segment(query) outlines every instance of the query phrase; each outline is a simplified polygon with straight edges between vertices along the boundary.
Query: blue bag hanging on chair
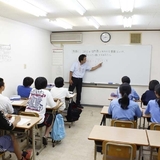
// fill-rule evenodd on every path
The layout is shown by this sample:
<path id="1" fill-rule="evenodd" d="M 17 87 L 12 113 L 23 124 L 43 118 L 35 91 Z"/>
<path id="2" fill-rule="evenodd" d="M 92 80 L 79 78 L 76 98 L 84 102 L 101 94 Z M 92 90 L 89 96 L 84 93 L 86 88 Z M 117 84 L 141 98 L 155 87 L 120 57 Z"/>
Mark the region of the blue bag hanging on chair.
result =
<path id="1" fill-rule="evenodd" d="M 51 136 L 54 141 L 58 141 L 62 140 L 65 136 L 66 135 L 65 131 L 64 122 L 63 116 L 60 114 L 56 114 L 55 120 L 52 128 Z"/>

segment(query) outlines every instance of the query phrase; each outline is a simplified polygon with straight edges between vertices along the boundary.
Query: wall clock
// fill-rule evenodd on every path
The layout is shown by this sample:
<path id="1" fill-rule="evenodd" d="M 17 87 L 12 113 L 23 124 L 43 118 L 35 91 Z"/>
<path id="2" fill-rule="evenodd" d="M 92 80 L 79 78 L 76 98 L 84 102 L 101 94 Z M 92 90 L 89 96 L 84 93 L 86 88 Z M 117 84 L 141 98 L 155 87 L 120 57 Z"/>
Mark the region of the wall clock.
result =
<path id="1" fill-rule="evenodd" d="M 100 36 L 101 41 L 105 43 L 109 42 L 111 38 L 111 35 L 107 32 L 103 32 Z"/>

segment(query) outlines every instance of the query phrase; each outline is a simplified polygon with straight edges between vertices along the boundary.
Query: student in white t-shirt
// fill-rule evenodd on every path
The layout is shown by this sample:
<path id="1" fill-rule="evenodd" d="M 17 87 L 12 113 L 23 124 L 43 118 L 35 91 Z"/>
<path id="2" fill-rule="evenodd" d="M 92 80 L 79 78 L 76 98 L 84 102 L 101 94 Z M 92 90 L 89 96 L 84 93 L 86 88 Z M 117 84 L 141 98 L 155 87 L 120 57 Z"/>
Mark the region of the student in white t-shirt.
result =
<path id="1" fill-rule="evenodd" d="M 7 115 L 5 114 L 10 114 L 14 112 L 14 110 L 12 106 L 11 102 L 9 98 L 3 95 L 2 96 L 2 92 L 3 92 L 5 88 L 5 84 L 3 78 L 0 78 L 0 110 L 3 111 L 4 114 Z"/>
<path id="2" fill-rule="evenodd" d="M 55 85 L 51 90 L 51 92 L 53 99 L 60 99 L 63 104 L 63 105 L 58 109 L 62 111 L 63 110 L 66 108 L 65 99 L 67 97 L 69 97 L 69 92 L 67 88 L 63 88 L 64 83 L 64 79 L 61 77 L 57 77 L 54 82 L 55 84 Z"/>
<path id="3" fill-rule="evenodd" d="M 38 127 L 46 126 L 46 130 L 44 135 L 43 138 L 43 144 L 46 145 L 47 145 L 47 137 L 49 136 L 49 132 L 51 131 L 53 121 L 53 117 L 51 113 L 49 118 L 48 118 L 50 122 L 47 124 L 43 121 L 45 120 L 46 106 L 49 107 L 56 109 L 57 109 L 60 102 L 59 100 L 56 102 L 54 102 L 54 101 L 51 94 L 48 90 L 45 89 L 47 85 L 47 81 L 45 77 L 37 77 L 35 81 L 35 88 L 32 89 L 30 93 L 29 100 L 26 107 L 25 111 L 28 112 L 34 112 L 38 113 L 41 118 L 42 118 L 38 124 Z"/>

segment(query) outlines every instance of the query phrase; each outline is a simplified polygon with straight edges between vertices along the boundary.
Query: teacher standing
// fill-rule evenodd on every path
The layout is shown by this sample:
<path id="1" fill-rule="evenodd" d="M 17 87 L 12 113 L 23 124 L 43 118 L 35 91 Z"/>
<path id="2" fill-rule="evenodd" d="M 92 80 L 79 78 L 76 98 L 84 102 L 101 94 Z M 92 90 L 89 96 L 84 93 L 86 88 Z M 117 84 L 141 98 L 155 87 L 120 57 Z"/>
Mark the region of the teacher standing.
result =
<path id="1" fill-rule="evenodd" d="M 76 87 L 77 96 L 76 99 L 76 104 L 77 104 L 79 108 L 83 108 L 83 107 L 80 102 L 81 100 L 82 85 L 83 79 L 84 76 L 86 71 L 93 71 L 97 69 L 102 66 L 102 63 L 100 63 L 97 65 L 93 67 L 90 67 L 88 63 L 86 61 L 86 56 L 85 54 L 81 54 L 78 59 L 79 60 L 75 62 L 71 67 L 69 75 L 69 91 L 73 91 L 75 88 Z"/>

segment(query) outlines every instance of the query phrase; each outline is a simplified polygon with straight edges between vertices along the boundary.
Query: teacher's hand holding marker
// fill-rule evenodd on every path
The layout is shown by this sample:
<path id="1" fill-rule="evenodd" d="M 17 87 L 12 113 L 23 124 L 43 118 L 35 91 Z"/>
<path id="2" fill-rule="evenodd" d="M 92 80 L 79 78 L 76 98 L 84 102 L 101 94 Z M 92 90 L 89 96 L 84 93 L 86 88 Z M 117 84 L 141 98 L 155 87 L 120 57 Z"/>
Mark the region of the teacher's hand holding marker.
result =
<path id="1" fill-rule="evenodd" d="M 102 66 L 102 62 L 97 65 L 93 67 L 90 66 L 86 61 L 87 56 L 85 54 L 81 54 L 78 58 L 78 61 L 74 62 L 71 67 L 70 69 L 69 76 L 69 91 L 72 91 L 72 93 L 75 88 L 76 88 L 77 95 L 76 99 L 76 103 L 78 107 L 83 109 L 83 107 L 80 102 L 81 100 L 82 85 L 84 74 L 85 76 L 86 71 L 93 71 L 101 67 Z"/>

